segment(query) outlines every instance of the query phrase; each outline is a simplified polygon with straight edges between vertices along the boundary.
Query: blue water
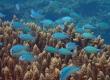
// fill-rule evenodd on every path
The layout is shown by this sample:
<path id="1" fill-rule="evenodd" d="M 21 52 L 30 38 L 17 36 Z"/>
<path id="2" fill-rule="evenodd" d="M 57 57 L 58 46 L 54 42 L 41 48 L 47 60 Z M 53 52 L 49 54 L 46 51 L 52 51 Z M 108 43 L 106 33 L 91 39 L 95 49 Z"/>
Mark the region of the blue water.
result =
<path id="1" fill-rule="evenodd" d="M 54 21 L 59 18 L 61 18 L 65 16 L 70 16 L 70 13 L 60 13 L 60 9 L 63 7 L 67 7 L 68 8 L 72 11 L 74 11 L 79 14 L 80 14 L 82 18 L 80 19 L 74 20 L 75 25 L 80 27 L 87 23 L 89 23 L 95 26 L 97 23 L 101 22 L 105 22 L 109 24 L 110 24 L 110 16 L 107 15 L 108 12 L 110 12 L 110 1 L 108 1 L 92 0 L 88 2 L 88 0 L 83 1 L 83 0 L 54 0 L 57 2 L 58 6 L 58 8 L 53 8 L 50 4 L 49 0 L 39 0 L 41 1 L 37 0 L 4 0 L 0 1 L 0 12 L 1 12 L 7 16 L 1 19 L 4 21 L 8 21 L 6 20 L 12 21 L 13 15 L 16 15 L 18 19 L 18 20 L 22 19 L 26 22 L 36 22 L 34 23 L 38 24 L 36 20 L 31 18 L 30 16 L 31 14 L 31 9 L 33 9 L 38 12 L 44 15 L 45 15 L 45 19 L 52 19 L 50 20 Z M 104 38 L 104 43 L 109 44 L 110 44 L 110 27 L 109 29 L 103 30 L 100 29 L 92 30 L 93 31 L 95 35 L 101 35 L 102 38 Z M 16 4 L 17 2 L 20 6 L 20 11 L 17 11 L 15 6 Z"/>

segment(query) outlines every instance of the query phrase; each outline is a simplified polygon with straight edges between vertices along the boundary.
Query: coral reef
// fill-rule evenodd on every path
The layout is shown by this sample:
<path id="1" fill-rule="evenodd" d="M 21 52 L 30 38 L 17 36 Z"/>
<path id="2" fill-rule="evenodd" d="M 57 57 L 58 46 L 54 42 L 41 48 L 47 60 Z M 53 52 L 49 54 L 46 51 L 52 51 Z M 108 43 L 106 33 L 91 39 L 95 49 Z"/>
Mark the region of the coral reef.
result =
<path id="1" fill-rule="evenodd" d="M 69 24 L 71 25 L 64 24 L 66 28 L 62 31 L 70 35 L 70 38 L 65 40 L 58 41 L 51 38 L 51 34 L 58 31 L 61 31 L 60 27 L 58 26 L 54 29 L 52 29 L 46 30 L 44 27 L 42 31 L 40 27 L 41 26 L 38 26 L 33 23 L 26 23 L 21 20 L 22 24 L 23 23 L 32 29 L 35 33 L 34 35 L 38 38 L 37 39 L 35 42 L 27 42 L 19 39 L 18 37 L 18 33 L 22 32 L 21 31 L 12 29 L 10 26 L 10 22 L 8 21 L 2 22 L 2 20 L 0 20 L 0 42 L 3 42 L 6 43 L 2 46 L 0 46 L 0 80 L 59 80 L 60 72 L 61 68 L 62 68 L 67 65 L 71 65 L 82 66 L 80 70 L 75 73 L 68 76 L 67 80 L 110 80 L 110 45 L 103 44 L 104 40 L 103 38 L 102 40 L 100 35 L 94 39 L 90 40 L 87 40 L 83 38 L 81 38 L 80 34 L 74 32 L 74 23 Z M 16 58 L 10 55 L 9 51 L 12 46 L 19 43 L 20 44 L 28 45 L 29 47 L 29 51 L 31 51 L 33 55 L 34 55 L 38 56 L 37 61 L 34 61 L 30 63 L 26 63 L 22 61 L 18 60 L 18 58 Z M 74 52 L 73 50 L 74 54 L 70 56 L 69 54 L 68 56 L 57 54 L 59 53 L 52 54 L 45 51 L 44 52 L 44 48 L 46 45 L 53 46 L 58 49 L 59 48 L 66 46 L 64 45 L 69 41 L 73 41 L 77 43 L 79 45 L 77 51 L 75 48 Z M 101 52 L 88 54 L 84 51 L 81 49 L 88 45 L 91 45 L 99 48 L 103 50 Z M 15 15 L 13 18 L 13 22 L 14 21 L 17 19 Z"/>

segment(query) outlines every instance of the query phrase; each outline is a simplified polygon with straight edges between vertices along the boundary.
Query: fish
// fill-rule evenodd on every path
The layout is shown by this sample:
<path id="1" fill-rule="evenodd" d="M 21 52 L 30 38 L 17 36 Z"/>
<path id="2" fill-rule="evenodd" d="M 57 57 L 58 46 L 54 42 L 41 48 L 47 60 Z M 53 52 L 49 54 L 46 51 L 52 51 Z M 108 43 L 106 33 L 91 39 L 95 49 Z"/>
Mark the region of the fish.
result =
<path id="1" fill-rule="evenodd" d="M 96 27 L 95 27 L 90 24 L 86 24 L 82 27 L 86 29 L 96 29 Z"/>
<path id="2" fill-rule="evenodd" d="M 19 57 L 29 52 L 25 51 L 27 50 L 21 50 L 21 51 L 14 53 L 10 53 L 11 55 L 15 57 Z"/>
<path id="3" fill-rule="evenodd" d="M 17 4 L 15 5 L 17 10 L 18 10 L 19 12 L 20 8 L 19 4 Z"/>
<path id="4" fill-rule="evenodd" d="M 65 55 L 72 55 L 73 53 L 74 52 L 70 52 L 68 49 L 61 47 L 63 48 L 58 49 L 58 53 Z"/>
<path id="5" fill-rule="evenodd" d="M 85 32 L 87 33 L 82 33 L 81 36 L 82 37 L 86 39 L 92 39 L 96 37 L 92 34 L 90 33 Z"/>
<path id="6" fill-rule="evenodd" d="M 102 50 L 95 47 L 89 45 L 85 47 L 82 49 L 88 53 L 95 53 L 100 51 Z"/>
<path id="7" fill-rule="evenodd" d="M 52 38 L 58 40 L 69 38 L 69 35 L 65 33 L 60 32 L 56 32 L 52 34 Z"/>
<path id="8" fill-rule="evenodd" d="M 24 26 L 19 29 L 25 33 L 34 33 L 34 31 L 32 31 L 28 26 L 22 25 Z"/>
<path id="9" fill-rule="evenodd" d="M 110 28 L 110 25 L 109 24 L 104 22 L 101 22 L 96 25 L 96 26 L 101 29 L 106 29 Z"/>
<path id="10" fill-rule="evenodd" d="M 35 12 L 32 8 L 31 11 L 31 16 L 34 20 L 35 19 L 39 20 L 44 19 L 44 15 L 43 15 L 38 12 Z"/>
<path id="11" fill-rule="evenodd" d="M 37 60 L 37 56 L 34 56 L 30 53 L 26 53 L 28 54 L 23 54 L 23 55 L 19 57 L 19 60 L 26 62 L 31 62 Z"/>
<path id="12" fill-rule="evenodd" d="M 69 65 L 61 69 L 60 74 L 60 79 L 58 80 L 66 80 L 66 79 L 70 74 L 74 73 L 82 68 L 79 66 L 73 66 L 75 65 L 69 66 Z"/>
<path id="13" fill-rule="evenodd" d="M 69 51 L 76 49 L 77 49 L 78 45 L 75 45 L 77 44 L 73 42 L 69 42 L 67 43 L 66 44 L 66 49 L 71 50 Z"/>
<path id="14" fill-rule="evenodd" d="M 51 46 L 45 46 L 44 50 L 51 53 L 57 53 L 59 51 L 57 49 Z"/>
<path id="15" fill-rule="evenodd" d="M 81 33 L 81 34 L 86 32 L 88 31 L 83 28 L 76 28 L 74 31 L 77 33 Z"/>
<path id="16" fill-rule="evenodd" d="M 20 22 L 11 22 L 10 25 L 12 28 L 19 29 L 23 27 L 24 25 Z"/>
<path id="17" fill-rule="evenodd" d="M 58 5 L 56 1 L 50 1 L 50 5 L 55 8 L 58 8 Z"/>
<path id="18" fill-rule="evenodd" d="M 56 20 L 55 19 L 54 24 L 59 25 L 63 23 L 64 22 L 60 19 L 62 18 Z"/>
<path id="19" fill-rule="evenodd" d="M 66 7 L 62 8 L 61 7 L 60 12 L 66 13 L 69 13 L 70 11 L 70 9 L 68 8 L 64 8 Z"/>
<path id="20" fill-rule="evenodd" d="M 5 14 L 4 16 L 4 14 L 0 12 L 0 18 L 2 18 L 6 16 Z"/>
<path id="21" fill-rule="evenodd" d="M 72 20 L 74 19 L 69 16 L 66 16 L 60 19 L 64 22 L 68 22 L 66 23 L 71 22 L 74 21 Z"/>
<path id="22" fill-rule="evenodd" d="M 28 34 L 20 33 L 22 34 L 18 34 L 18 37 L 23 40 L 28 41 L 35 41 L 36 39 L 36 37 L 31 36 L 33 35 Z"/>
<path id="23" fill-rule="evenodd" d="M 72 18 L 76 19 L 80 18 L 80 15 L 75 12 L 71 12 L 70 15 Z"/>
<path id="24" fill-rule="evenodd" d="M 27 49 L 27 46 L 21 45 L 22 44 L 17 44 L 13 46 L 10 48 L 10 53 L 15 53 L 20 51 L 23 50 Z"/>
<path id="25" fill-rule="evenodd" d="M 49 19 L 46 19 L 40 22 L 44 25 L 42 26 L 46 26 L 53 25 L 53 21 Z"/>

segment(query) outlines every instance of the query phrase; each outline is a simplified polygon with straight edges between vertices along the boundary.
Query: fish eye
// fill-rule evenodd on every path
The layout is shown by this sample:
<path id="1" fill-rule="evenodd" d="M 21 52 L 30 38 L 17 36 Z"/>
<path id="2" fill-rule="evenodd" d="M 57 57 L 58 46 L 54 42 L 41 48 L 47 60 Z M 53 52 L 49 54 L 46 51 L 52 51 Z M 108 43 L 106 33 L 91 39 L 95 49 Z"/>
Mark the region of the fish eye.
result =
<path id="1" fill-rule="evenodd" d="M 20 58 L 25 58 L 23 56 Z"/>

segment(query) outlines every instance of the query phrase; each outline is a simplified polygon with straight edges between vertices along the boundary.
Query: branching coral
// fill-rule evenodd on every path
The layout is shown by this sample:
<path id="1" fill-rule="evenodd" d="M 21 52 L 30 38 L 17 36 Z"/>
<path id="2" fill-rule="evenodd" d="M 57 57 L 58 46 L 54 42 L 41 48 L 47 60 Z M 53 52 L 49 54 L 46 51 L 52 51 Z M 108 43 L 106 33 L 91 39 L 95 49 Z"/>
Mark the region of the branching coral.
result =
<path id="1" fill-rule="evenodd" d="M 21 22 L 31 28 L 35 33 L 34 35 L 37 37 L 37 40 L 33 42 L 28 42 L 21 40 L 17 37 L 18 33 L 21 33 L 21 31 L 17 30 L 17 31 L 13 29 L 9 26 L 10 22 L 8 21 L 2 22 L 2 20 L 0 20 L 0 26 L 1 24 L 0 31 L 0 41 L 5 43 L 4 45 L 0 47 L 0 80 L 59 80 L 60 72 L 60 71 L 63 67 L 67 65 L 71 65 L 82 66 L 81 69 L 74 74 L 69 75 L 67 79 L 68 80 L 110 80 L 110 45 L 107 45 L 103 44 L 104 40 L 99 36 L 94 39 L 90 40 L 87 40 L 81 37 L 80 34 L 74 32 L 74 25 L 73 23 L 69 25 L 68 25 L 65 23 L 66 30 L 62 31 L 70 35 L 70 38 L 65 40 L 58 41 L 51 38 L 52 33 L 59 31 L 61 31 L 61 28 L 60 30 L 59 26 L 52 30 L 52 29 L 47 30 L 44 28 L 41 32 L 41 28 L 33 23 L 24 23 L 22 19 Z M 27 45 L 30 52 L 32 52 L 33 55 L 38 56 L 37 60 L 30 63 L 26 63 L 22 61 L 21 61 L 17 58 L 10 55 L 9 51 L 12 46 L 19 43 L 20 44 L 22 44 Z M 58 49 L 65 46 L 65 44 L 69 41 L 73 41 L 77 43 L 79 46 L 77 50 L 76 48 L 73 52 L 74 54 L 70 56 L 67 56 L 56 53 L 52 54 L 48 52 L 44 51 L 44 47 L 47 45 L 56 47 Z M 93 53 L 89 54 L 82 50 L 86 45 L 91 45 L 96 47 L 101 48 L 102 51 L 97 53 Z M 13 21 L 16 21 L 16 16 L 14 16 Z"/>

